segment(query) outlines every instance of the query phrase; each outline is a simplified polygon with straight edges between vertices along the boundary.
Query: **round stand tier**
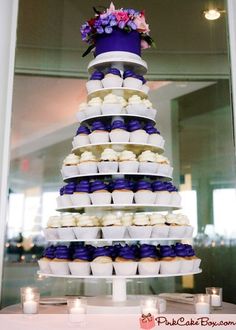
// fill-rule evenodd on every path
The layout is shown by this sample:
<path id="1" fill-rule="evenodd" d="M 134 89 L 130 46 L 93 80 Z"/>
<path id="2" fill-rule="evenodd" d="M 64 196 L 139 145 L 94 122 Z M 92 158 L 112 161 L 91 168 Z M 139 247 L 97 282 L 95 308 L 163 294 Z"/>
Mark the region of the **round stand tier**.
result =
<path id="1" fill-rule="evenodd" d="M 92 239 L 90 238 L 72 239 L 47 239 L 47 242 L 55 243 L 72 242 L 80 242 L 99 243 L 103 243 L 122 242 L 134 242 L 138 241 L 147 242 L 162 242 L 164 241 L 167 245 L 167 242 L 171 241 L 175 241 L 188 240 L 192 239 L 192 237 L 185 237 L 173 238 L 169 237 L 165 238 L 127 238 L 123 237 L 125 238 L 107 238 L 109 239 L 103 238 L 96 238 Z"/>
<path id="2" fill-rule="evenodd" d="M 131 96 L 136 95 L 140 96 L 143 99 L 147 98 L 147 94 L 142 91 L 138 89 L 133 89 L 122 87 L 118 88 L 102 88 L 92 92 L 88 94 L 87 99 L 90 100 L 95 97 L 99 97 L 103 99 L 105 96 L 111 93 L 117 96 L 119 96 L 124 97 L 127 101 Z"/>
<path id="3" fill-rule="evenodd" d="M 109 52 L 98 55 L 95 59 L 90 62 L 88 66 L 88 72 L 91 73 L 95 70 L 102 70 L 100 71 L 106 70 L 109 66 L 112 67 L 116 67 L 116 68 L 125 70 L 127 69 L 131 69 L 135 71 L 135 73 L 143 75 L 146 74 L 147 70 L 147 63 L 139 56 L 135 54 L 129 52 L 115 51 L 111 51 L 113 52 Z"/>
<path id="4" fill-rule="evenodd" d="M 145 122 L 151 122 L 155 125 L 156 121 L 150 117 L 133 114 L 124 114 L 120 113 L 122 114 L 113 114 L 94 116 L 88 117 L 80 121 L 81 125 L 83 123 L 91 124 L 93 121 L 98 119 L 99 116 L 99 120 L 101 120 L 109 122 L 114 118 L 121 118 L 129 120 L 130 119 L 136 119 L 141 120 Z"/>
<path id="5" fill-rule="evenodd" d="M 101 154 L 102 151 L 107 148 L 111 148 L 116 151 L 119 152 L 126 150 L 128 150 L 132 151 L 136 153 L 141 153 L 142 151 L 149 150 L 160 154 L 164 152 L 164 148 L 159 147 L 155 145 L 148 144 L 134 143 L 130 142 L 124 143 L 116 142 L 118 143 L 110 142 L 106 142 L 108 143 L 89 144 L 77 147 L 72 149 L 72 153 L 78 154 L 82 153 L 85 151 L 94 151 L 92 152 Z"/>
<path id="6" fill-rule="evenodd" d="M 137 177 L 147 177 L 158 178 L 161 182 L 161 180 L 170 181 L 172 180 L 172 177 L 159 173 L 122 173 L 116 172 L 118 173 L 100 173 L 82 174 L 78 175 L 69 177 L 63 178 L 63 181 L 66 182 L 74 181 L 77 179 L 86 178 L 105 177 L 110 176 L 114 179 L 121 178 L 128 176 Z"/>
<path id="7" fill-rule="evenodd" d="M 170 211 L 177 210 L 181 208 L 182 207 L 178 205 L 174 206 L 167 205 L 163 205 L 135 204 L 121 204 L 123 205 L 115 204 L 105 204 L 101 205 L 81 205 L 75 206 L 61 207 L 56 209 L 57 211 L 62 212 L 68 212 L 75 213 L 79 211 L 89 212 L 90 211 L 98 212 L 105 211 L 113 211 L 122 210 L 135 212 L 136 211 L 140 212 L 163 211 Z"/>

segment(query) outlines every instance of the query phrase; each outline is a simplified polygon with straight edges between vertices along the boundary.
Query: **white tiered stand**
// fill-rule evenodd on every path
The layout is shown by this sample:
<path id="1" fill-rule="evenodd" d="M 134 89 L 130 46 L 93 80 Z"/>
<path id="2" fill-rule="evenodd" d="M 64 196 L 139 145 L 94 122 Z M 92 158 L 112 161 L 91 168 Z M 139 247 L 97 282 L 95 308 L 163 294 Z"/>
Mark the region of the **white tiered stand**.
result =
<path id="1" fill-rule="evenodd" d="M 116 275 L 108 276 L 95 276 L 91 275 L 87 276 L 60 275 L 48 274 L 37 272 L 42 276 L 60 278 L 101 279 L 112 280 L 112 297 L 94 297 L 88 299 L 88 309 L 90 313 L 140 313 L 140 304 L 138 296 L 131 296 L 127 297 L 126 289 L 127 279 L 154 278 L 163 278 L 177 276 L 191 275 L 201 273 L 200 268 L 198 271 L 189 273 L 168 274 L 146 275 L 120 276 Z M 103 70 L 111 66 L 117 68 L 122 71 L 126 69 L 131 69 L 140 74 L 145 74 L 147 70 L 147 64 L 139 56 L 125 52 L 111 52 L 97 56 L 94 60 L 89 63 L 88 70 L 90 73 L 96 70 Z M 73 212 L 84 211 L 90 214 L 105 211 L 112 211 L 116 212 L 125 211 L 140 211 L 145 212 L 174 210 L 179 208 L 178 206 L 168 205 L 139 205 L 135 204 L 127 205 L 80 205 L 73 207 L 69 207 L 59 208 L 58 211 L 63 212 Z M 155 152 L 161 153 L 165 150 L 156 146 L 146 144 L 126 143 L 107 143 L 105 144 L 91 144 L 78 148 L 74 148 L 72 151 L 79 154 L 86 150 L 90 150 L 96 153 L 100 152 L 106 148 L 111 147 L 116 151 L 129 150 L 140 152 L 147 150 L 151 150 Z M 123 88 L 116 88 L 114 89 L 101 89 L 88 95 L 88 100 L 96 96 L 103 97 L 111 92 L 117 95 L 127 98 L 133 95 L 137 94 L 146 99 L 147 95 L 140 91 Z M 116 241 L 122 242 L 139 241 L 153 241 L 157 242 L 162 241 L 169 241 L 187 239 L 186 238 L 152 238 L 146 239 L 135 238 L 109 239 L 69 240 L 72 242 L 85 241 L 91 243 L 105 242 L 109 244 Z M 113 117 L 136 118 L 144 121 L 155 122 L 155 120 L 144 116 L 126 114 L 112 115 L 107 115 L 95 116 L 83 119 L 83 123 L 90 123 L 94 120 L 99 119 L 111 120 Z M 170 180 L 173 178 L 160 174 L 142 173 L 91 173 L 89 177 L 104 176 L 118 177 L 127 176 L 156 176 L 161 179 Z M 77 178 L 88 177 L 88 175 L 80 175 L 73 177 L 63 179 L 67 182 Z M 65 242 L 65 240 L 52 240 L 49 242 Z"/>

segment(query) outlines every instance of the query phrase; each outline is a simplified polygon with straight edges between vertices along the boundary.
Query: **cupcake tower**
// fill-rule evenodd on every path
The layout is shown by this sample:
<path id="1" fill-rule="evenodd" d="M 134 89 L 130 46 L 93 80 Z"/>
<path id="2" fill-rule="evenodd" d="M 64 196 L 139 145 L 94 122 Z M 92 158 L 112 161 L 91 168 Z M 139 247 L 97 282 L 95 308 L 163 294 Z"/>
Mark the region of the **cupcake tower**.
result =
<path id="1" fill-rule="evenodd" d="M 95 17 L 96 26 L 91 27 L 92 21 L 84 23 L 81 30 L 83 39 L 87 41 L 97 31 L 95 58 L 89 65 L 90 77 L 86 84 L 88 95 L 87 102 L 81 104 L 77 117 L 79 125 L 72 142 L 73 150 L 64 160 L 61 172 L 65 184 L 61 187 L 57 201 L 57 210 L 63 212 L 61 216 L 51 217 L 45 232 L 46 239 L 59 243 L 47 247 L 39 263 L 41 273 L 48 276 L 88 278 L 113 278 L 113 301 L 126 301 L 126 278 L 179 276 L 185 274 L 195 274 L 201 271 L 199 267 L 201 260 L 197 258 L 191 245 L 178 243 L 170 245 L 158 245 L 158 240 L 176 240 L 186 238 L 191 238 L 193 230 L 185 216 L 170 213 L 163 215 L 157 211 L 171 211 L 180 207 L 181 201 L 178 190 L 171 181 L 173 169 L 166 157 L 162 155 L 164 151 L 164 139 L 155 125 L 157 111 L 147 97 L 149 89 L 143 76 L 146 72 L 147 65 L 140 57 L 140 38 L 150 41 L 150 36 L 142 31 L 141 38 L 138 29 L 140 18 L 144 24 L 143 13 L 129 9 L 121 10 L 127 19 L 124 23 L 116 19 L 117 11 L 111 3 L 110 8 L 100 17 L 97 13 Z M 150 240 L 149 244 L 133 243 L 133 241 Z M 130 32 L 123 32 L 125 25 Z M 119 241 L 118 245 L 112 241 Z M 112 244 L 107 245 L 106 240 Z"/>

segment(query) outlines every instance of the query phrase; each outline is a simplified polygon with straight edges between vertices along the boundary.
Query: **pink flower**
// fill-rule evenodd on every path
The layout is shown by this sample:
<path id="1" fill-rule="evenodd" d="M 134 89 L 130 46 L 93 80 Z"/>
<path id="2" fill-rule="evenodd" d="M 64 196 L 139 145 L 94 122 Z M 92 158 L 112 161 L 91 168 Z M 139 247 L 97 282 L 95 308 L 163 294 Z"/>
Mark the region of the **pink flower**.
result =
<path id="1" fill-rule="evenodd" d="M 128 13 L 120 11 L 118 11 L 114 13 L 116 18 L 119 24 L 120 21 L 122 21 L 126 23 L 129 19 Z"/>
<path id="2" fill-rule="evenodd" d="M 136 17 L 133 22 L 135 23 L 137 27 L 137 31 L 143 33 L 148 33 L 150 31 L 149 26 L 146 22 L 145 19 L 144 15 L 140 15 Z"/>
<path id="3" fill-rule="evenodd" d="M 145 49 L 150 48 L 150 46 L 146 41 L 142 39 L 141 42 L 141 49 Z"/>

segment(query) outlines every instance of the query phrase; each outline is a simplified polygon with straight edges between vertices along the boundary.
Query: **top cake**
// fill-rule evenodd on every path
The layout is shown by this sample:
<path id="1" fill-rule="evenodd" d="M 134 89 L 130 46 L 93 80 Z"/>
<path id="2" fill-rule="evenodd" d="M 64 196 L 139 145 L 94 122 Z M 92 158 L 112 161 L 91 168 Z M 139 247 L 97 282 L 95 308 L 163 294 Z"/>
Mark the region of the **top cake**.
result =
<path id="1" fill-rule="evenodd" d="M 95 9 L 95 16 L 84 23 L 81 27 L 82 40 L 89 44 L 88 48 L 82 56 L 86 56 L 90 51 L 94 51 L 94 55 L 97 56 L 109 52 L 118 51 L 131 53 L 140 56 L 141 54 L 141 49 L 148 48 L 155 44 L 149 34 L 150 31 L 149 26 L 146 22 L 144 12 L 131 9 L 115 9 L 114 3 L 111 3 L 109 8 L 102 12 Z"/>

